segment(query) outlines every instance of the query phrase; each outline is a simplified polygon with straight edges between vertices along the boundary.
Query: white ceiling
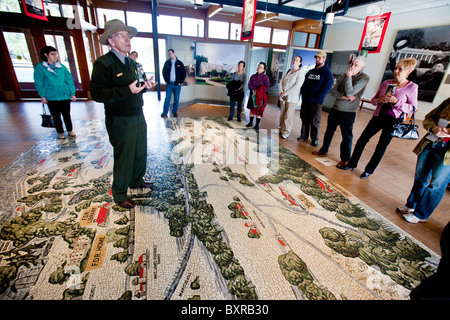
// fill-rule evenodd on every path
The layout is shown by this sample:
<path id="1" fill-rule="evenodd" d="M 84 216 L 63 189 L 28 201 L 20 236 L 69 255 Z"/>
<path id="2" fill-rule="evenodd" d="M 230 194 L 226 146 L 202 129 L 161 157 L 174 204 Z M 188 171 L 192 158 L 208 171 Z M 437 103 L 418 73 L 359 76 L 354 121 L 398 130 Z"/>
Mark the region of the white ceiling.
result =
<path id="1" fill-rule="evenodd" d="M 353 22 L 360 23 L 364 23 L 366 16 L 368 16 L 390 12 L 394 15 L 439 7 L 450 6 L 450 0 L 385 0 L 383 1 L 374 1 L 368 4 L 353 7 L 349 8 L 347 14 L 341 17 L 336 15 L 334 23 Z M 337 0 L 293 0 L 285 4 L 285 6 L 299 8 L 321 12 L 326 8 L 334 4 Z M 157 0 L 158 5 L 169 5 L 188 7 L 196 7 L 193 0 Z M 232 6 L 224 5 L 223 13 L 242 13 L 242 8 Z M 298 17 L 284 14 L 279 14 L 279 20 L 295 21 L 303 19 Z M 258 4 L 263 3 L 268 3 L 278 5 L 279 0 L 258 0 Z M 215 3 L 208 3 L 207 0 L 204 0 L 204 5 L 198 8 L 206 9 Z M 257 12 L 263 12 L 263 10 L 257 10 Z"/>

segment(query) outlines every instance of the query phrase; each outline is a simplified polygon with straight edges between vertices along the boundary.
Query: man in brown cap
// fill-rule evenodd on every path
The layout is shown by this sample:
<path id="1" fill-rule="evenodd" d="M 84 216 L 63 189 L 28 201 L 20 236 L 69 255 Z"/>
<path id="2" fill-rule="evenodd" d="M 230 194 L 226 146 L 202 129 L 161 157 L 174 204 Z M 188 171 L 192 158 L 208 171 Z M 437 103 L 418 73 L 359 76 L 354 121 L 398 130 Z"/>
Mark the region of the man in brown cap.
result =
<path id="1" fill-rule="evenodd" d="M 321 118 L 322 106 L 326 95 L 332 88 L 334 81 L 331 71 L 325 63 L 326 59 L 326 52 L 321 50 L 314 57 L 316 61 L 316 65 L 314 69 L 309 70 L 305 76 L 305 80 L 301 89 L 302 101 L 300 113 L 300 117 L 302 121 L 301 133 L 297 140 L 306 140 L 311 134 L 311 143 L 314 147 L 319 145 L 319 133 Z"/>
<path id="2" fill-rule="evenodd" d="M 108 133 L 110 142 L 114 150 L 114 161 L 112 191 L 114 200 L 119 206 L 132 209 L 135 205 L 133 201 L 127 197 L 127 188 L 152 188 L 153 184 L 143 180 L 146 171 L 147 155 L 147 127 L 142 108 L 143 104 L 143 93 L 156 85 L 153 79 L 139 83 L 136 63 L 127 57 L 131 49 L 130 39 L 137 34 L 136 28 L 126 26 L 121 20 L 115 19 L 105 23 L 104 33 L 100 37 L 101 44 L 110 46 L 111 50 L 106 54 L 98 58 L 94 63 L 90 86 L 90 90 L 93 100 L 104 103 L 106 128 Z"/>

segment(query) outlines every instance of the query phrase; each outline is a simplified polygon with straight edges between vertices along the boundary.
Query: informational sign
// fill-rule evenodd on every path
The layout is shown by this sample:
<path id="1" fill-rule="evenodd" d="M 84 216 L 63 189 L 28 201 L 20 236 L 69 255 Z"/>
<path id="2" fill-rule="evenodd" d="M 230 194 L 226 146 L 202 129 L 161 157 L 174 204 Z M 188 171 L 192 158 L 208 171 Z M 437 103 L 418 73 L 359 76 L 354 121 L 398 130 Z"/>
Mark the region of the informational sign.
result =
<path id="1" fill-rule="evenodd" d="M 242 29 L 241 40 L 248 40 L 253 38 L 254 32 L 255 19 L 256 15 L 256 10 L 257 0 L 244 0 L 243 6 L 242 25 Z"/>
<path id="2" fill-rule="evenodd" d="M 383 41 L 388 24 L 391 12 L 380 15 L 370 16 L 366 17 L 366 20 L 360 44 L 359 50 L 366 50 L 370 53 L 376 53 L 380 52 Z"/>

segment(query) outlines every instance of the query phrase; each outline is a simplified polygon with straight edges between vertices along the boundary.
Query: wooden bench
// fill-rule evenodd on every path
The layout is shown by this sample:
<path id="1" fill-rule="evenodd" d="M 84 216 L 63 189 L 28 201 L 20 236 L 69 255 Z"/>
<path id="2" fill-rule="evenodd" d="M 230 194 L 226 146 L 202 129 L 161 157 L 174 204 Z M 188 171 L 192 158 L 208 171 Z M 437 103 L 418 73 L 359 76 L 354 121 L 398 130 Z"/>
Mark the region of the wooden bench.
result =
<path id="1" fill-rule="evenodd" d="M 369 110 L 372 110 L 373 112 L 373 108 L 364 107 L 364 103 L 368 103 L 372 105 L 371 102 L 371 100 L 365 99 L 361 99 L 361 102 L 359 107 L 361 111 L 362 108 Z"/>

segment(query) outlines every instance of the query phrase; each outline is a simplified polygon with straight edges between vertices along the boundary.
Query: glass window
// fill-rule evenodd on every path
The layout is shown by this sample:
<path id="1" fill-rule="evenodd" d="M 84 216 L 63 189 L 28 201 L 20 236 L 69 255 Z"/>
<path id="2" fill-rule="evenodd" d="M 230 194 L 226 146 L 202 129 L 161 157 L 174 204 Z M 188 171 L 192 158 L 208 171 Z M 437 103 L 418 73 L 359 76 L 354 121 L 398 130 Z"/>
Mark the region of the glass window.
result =
<path id="1" fill-rule="evenodd" d="M 62 7 L 62 9 L 63 17 L 68 18 L 74 18 L 74 8 L 75 6 L 63 4 Z"/>
<path id="2" fill-rule="evenodd" d="M 45 6 L 44 4 L 47 14 L 50 16 L 57 17 L 61 17 L 61 14 L 59 6 L 57 3 L 45 3 Z"/>
<path id="3" fill-rule="evenodd" d="M 266 43 L 270 43 L 271 28 L 265 27 L 255 26 L 254 30 L 254 34 L 253 41 L 255 42 Z"/>
<path id="4" fill-rule="evenodd" d="M 15 0 L 3 0 L 1 1 L 0 2 L 0 11 L 9 12 L 21 13 L 20 4 L 19 6 L 19 1 Z"/>
<path id="5" fill-rule="evenodd" d="M 164 34 L 181 35 L 180 18 L 181 17 L 162 15 L 158 15 L 157 19 L 157 23 L 158 33 Z"/>
<path id="6" fill-rule="evenodd" d="M 140 32 L 152 32 L 152 14 L 146 13 L 135 12 L 127 11 L 126 13 L 128 25 L 134 27 Z"/>
<path id="7" fill-rule="evenodd" d="M 294 46 L 306 47 L 307 40 L 308 34 L 309 33 L 299 32 L 294 32 L 293 45 Z"/>
<path id="8" fill-rule="evenodd" d="M 92 59 L 90 47 L 89 42 L 89 37 L 91 37 L 91 34 L 87 32 L 89 31 L 84 31 L 83 33 L 83 37 L 84 45 L 86 49 L 87 62 L 89 71 L 89 74 L 92 74 L 93 64 L 93 59 Z M 76 55 L 76 50 L 74 50 L 74 54 Z M 71 40 L 73 40 L 73 37 L 71 37 Z M 73 47 L 74 48 L 75 48 L 74 44 Z M 76 61 L 79 61 L 76 59 L 75 57 Z"/>
<path id="9" fill-rule="evenodd" d="M 154 66 L 153 43 L 153 38 L 135 37 L 131 41 L 131 51 L 136 51 L 138 54 L 137 62 L 141 64 L 145 73 L 150 73 L 154 74 Z"/>
<path id="10" fill-rule="evenodd" d="M 183 17 L 182 20 L 182 34 L 183 36 L 204 37 L 204 20 L 200 19 L 187 18 Z"/>
<path id="11" fill-rule="evenodd" d="M 34 82 L 33 76 L 34 70 L 28 47 L 24 33 L 20 32 L 4 32 L 3 33 L 6 43 L 12 62 L 13 66 L 18 82 Z"/>
<path id="12" fill-rule="evenodd" d="M 240 40 L 241 38 L 241 24 L 231 23 L 230 36 L 230 40 Z"/>
<path id="13" fill-rule="evenodd" d="M 105 20 L 108 21 L 114 19 L 118 19 L 125 23 L 125 15 L 124 11 L 120 10 L 115 10 L 99 8 L 98 7 L 97 11 L 99 27 L 103 29 L 105 24 Z"/>
<path id="14" fill-rule="evenodd" d="M 160 83 L 165 83 L 164 79 L 162 76 L 162 69 L 166 60 L 166 56 L 167 52 L 166 47 L 166 43 L 165 39 L 158 39 L 158 44 L 159 64 L 160 70 L 158 70 L 158 71 L 160 75 Z"/>
<path id="15" fill-rule="evenodd" d="M 288 45 L 289 37 L 289 30 L 275 29 L 273 31 L 272 42 L 273 44 L 284 45 Z"/>
<path id="16" fill-rule="evenodd" d="M 310 48 L 315 48 L 315 46 L 317 38 L 317 34 L 309 34 L 309 38 L 307 47 Z"/>
<path id="17" fill-rule="evenodd" d="M 228 39 L 229 37 L 229 24 L 228 22 L 224 22 L 214 21 L 210 20 L 208 24 L 208 37 L 210 38 L 223 39 Z"/>

